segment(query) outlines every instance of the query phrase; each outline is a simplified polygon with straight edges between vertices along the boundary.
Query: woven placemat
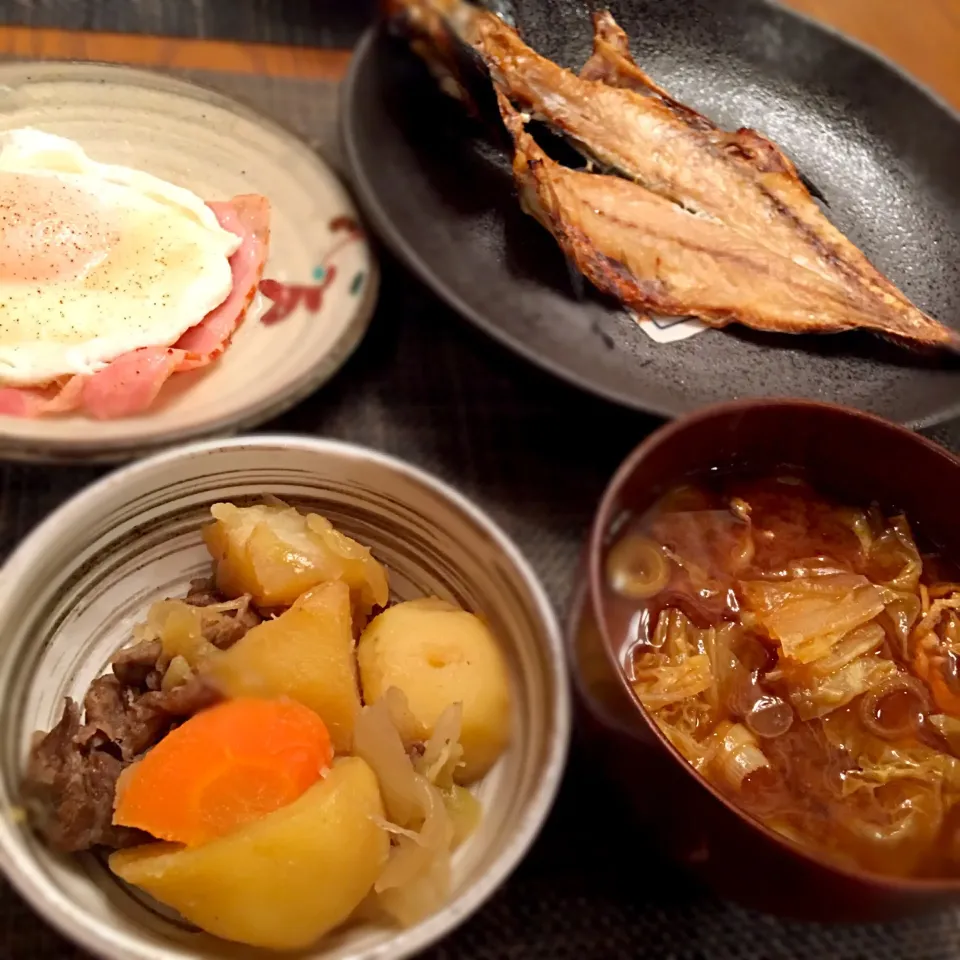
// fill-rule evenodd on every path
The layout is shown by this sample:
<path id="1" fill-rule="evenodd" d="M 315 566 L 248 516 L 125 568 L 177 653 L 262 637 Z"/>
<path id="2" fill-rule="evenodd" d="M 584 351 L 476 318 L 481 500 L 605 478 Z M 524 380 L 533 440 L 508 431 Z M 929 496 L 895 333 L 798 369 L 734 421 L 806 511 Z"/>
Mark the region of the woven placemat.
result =
<path id="1" fill-rule="evenodd" d="M 350 48 L 376 11 L 377 0 L 245 0 L 236 3 L 230 0 L 0 0 L 0 24 L 48 28 L 152 34 L 339 48 Z"/>
<path id="2" fill-rule="evenodd" d="M 655 424 L 654 420 L 618 409 L 556 382 L 490 342 L 443 307 L 386 256 L 379 308 L 367 340 L 331 384 L 264 430 L 287 430 L 347 439 L 402 456 L 449 480 L 488 510 L 519 543 L 541 575 L 560 611 L 564 610 L 582 539 L 597 497 L 619 461 Z M 786 922 L 745 911 L 690 887 L 684 877 L 662 862 L 627 815 L 611 815 L 609 793 L 590 760 L 576 747 L 560 800 L 539 842 L 521 867 L 484 910 L 426 956 L 430 960 L 781 960 L 798 958 L 955 960 L 960 954 L 960 912 L 881 926 L 829 927 Z M 335 162 L 336 89 L 331 85 L 203 73 L 194 77 L 252 104 L 288 124 Z M 103 470 L 0 466 L 0 557 L 44 515 Z M 78 958 L 85 956 L 43 925 L 6 885 L 0 881 L 0 959 L 7 960 Z M 960 428 L 936 431 L 939 440 L 960 449 Z"/>

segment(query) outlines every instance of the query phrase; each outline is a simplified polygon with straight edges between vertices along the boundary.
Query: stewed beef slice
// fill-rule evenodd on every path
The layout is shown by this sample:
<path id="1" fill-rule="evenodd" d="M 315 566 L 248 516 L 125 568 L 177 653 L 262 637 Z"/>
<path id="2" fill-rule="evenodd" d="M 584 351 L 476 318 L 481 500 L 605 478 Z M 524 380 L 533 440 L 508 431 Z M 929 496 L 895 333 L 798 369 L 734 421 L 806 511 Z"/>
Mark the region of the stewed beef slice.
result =
<path id="1" fill-rule="evenodd" d="M 255 609 L 248 603 L 234 611 L 225 611 L 226 617 L 211 618 L 204 626 L 204 638 L 220 649 L 226 649 L 241 639 L 247 631 L 261 622 L 261 618 Z M 213 580 L 198 579 L 191 582 L 190 590 L 184 600 L 193 606 L 209 606 L 224 603 L 226 599 L 217 591 Z"/>
<path id="2" fill-rule="evenodd" d="M 116 782 L 125 764 L 115 754 L 78 742 L 81 728 L 79 706 L 68 698 L 61 720 L 48 734 L 38 736 L 31 753 L 23 786 L 24 803 L 33 824 L 52 846 L 66 852 L 79 852 L 100 845 L 118 848 L 136 841 L 141 835 L 136 831 L 114 826 L 112 822 Z"/>
<path id="3" fill-rule="evenodd" d="M 135 688 L 150 688 L 152 675 L 157 672 L 157 662 L 162 653 L 162 643 L 158 640 L 143 640 L 119 651 L 112 660 L 112 671 L 121 684 Z M 158 688 L 159 682 L 152 688 Z"/>
<path id="4" fill-rule="evenodd" d="M 99 845 L 116 848 L 144 840 L 144 834 L 112 826 L 116 782 L 122 770 L 165 736 L 177 723 L 212 704 L 220 697 L 215 689 L 198 677 L 170 690 L 140 693 L 122 684 L 117 677 L 108 673 L 93 682 L 85 698 L 85 721 L 81 726 L 79 705 L 68 699 L 60 722 L 49 733 L 37 736 L 21 790 L 30 819 L 51 845 L 66 852 L 79 852 Z"/>
<path id="5" fill-rule="evenodd" d="M 112 672 L 94 680 L 84 698 L 83 709 L 68 699 L 60 722 L 47 734 L 37 734 L 22 789 L 28 816 L 53 847 L 71 853 L 102 845 L 116 848 L 145 839 L 141 833 L 113 826 L 112 821 L 116 784 L 121 771 L 166 735 L 176 724 L 216 702 L 220 697 L 216 689 L 198 675 L 168 690 L 161 689 L 165 664 L 160 640 L 141 641 L 121 650 L 112 660 Z M 243 606 L 220 617 L 210 617 L 205 627 L 205 638 L 220 649 L 227 649 L 261 620 L 254 608 Z M 224 603 L 210 580 L 194 581 L 185 601 L 198 607 Z"/>

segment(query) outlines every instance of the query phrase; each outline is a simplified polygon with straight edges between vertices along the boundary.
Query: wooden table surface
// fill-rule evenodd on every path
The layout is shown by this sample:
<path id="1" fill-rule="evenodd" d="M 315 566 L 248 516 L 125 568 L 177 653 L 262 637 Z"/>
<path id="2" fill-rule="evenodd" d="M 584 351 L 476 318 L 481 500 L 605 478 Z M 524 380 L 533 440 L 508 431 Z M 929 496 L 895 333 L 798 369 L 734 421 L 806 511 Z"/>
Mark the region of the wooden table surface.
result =
<path id="1" fill-rule="evenodd" d="M 197 40 L 0 26 L 0 53 L 49 58 L 85 59 L 132 63 L 138 65 L 220 70 L 292 77 L 334 79 L 344 74 L 350 51 L 205 40 Z M 960 108 L 960 0 L 783 0 L 787 5 L 821 20 L 883 52 L 954 105 Z"/>

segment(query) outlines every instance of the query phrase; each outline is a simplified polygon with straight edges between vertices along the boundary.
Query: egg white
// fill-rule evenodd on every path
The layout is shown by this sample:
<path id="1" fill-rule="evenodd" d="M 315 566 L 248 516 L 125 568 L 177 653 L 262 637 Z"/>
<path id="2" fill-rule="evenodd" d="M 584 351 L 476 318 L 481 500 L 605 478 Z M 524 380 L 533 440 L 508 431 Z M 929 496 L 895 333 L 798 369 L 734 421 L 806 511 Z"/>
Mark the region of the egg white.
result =
<path id="1" fill-rule="evenodd" d="M 241 239 L 220 226 L 214 213 L 193 192 L 136 169 L 93 162 L 75 142 L 32 129 L 19 129 L 0 136 L 0 261 L 5 265 L 0 274 L 0 385 L 38 385 L 72 374 L 92 374 L 123 353 L 143 347 L 173 345 L 181 335 L 227 298 L 233 283 L 228 257 L 238 248 Z M 39 252 L 67 265 L 65 271 L 51 278 L 36 267 Z M 20 198 L 42 198 L 29 208 Z"/>

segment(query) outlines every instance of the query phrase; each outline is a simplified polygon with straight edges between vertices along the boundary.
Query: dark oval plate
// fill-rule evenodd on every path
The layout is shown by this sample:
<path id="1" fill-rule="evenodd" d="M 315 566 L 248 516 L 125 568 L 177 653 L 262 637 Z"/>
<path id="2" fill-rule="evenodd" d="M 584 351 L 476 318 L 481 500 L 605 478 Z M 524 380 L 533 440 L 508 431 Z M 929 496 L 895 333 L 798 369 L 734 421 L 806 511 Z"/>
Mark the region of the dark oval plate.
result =
<path id="1" fill-rule="evenodd" d="M 752 332 L 736 325 L 674 344 L 656 345 L 619 306 L 601 300 L 574 277 L 550 235 L 520 210 L 506 158 L 455 103 L 442 95 L 417 57 L 381 27 L 365 35 L 355 54 L 342 96 L 342 136 L 358 197 L 372 225 L 403 260 L 443 299 L 494 337 L 548 370 L 588 390 L 635 408 L 673 417 L 710 402 L 749 396 L 797 396 L 845 403 L 918 427 L 960 416 L 960 364 L 955 357 L 926 357 L 863 332 L 803 337 Z M 919 306 L 948 325 L 960 327 L 960 184 L 955 165 L 960 152 L 960 123 L 955 112 L 878 56 L 799 16 L 760 0 L 622 0 L 609 7 L 630 36 L 638 62 L 676 96 L 730 129 L 751 126 L 775 140 L 822 195 L 829 217 Z M 579 0 L 517 0 L 513 7 L 527 43 L 562 64 L 578 70 L 590 53 L 590 19 Z"/>

